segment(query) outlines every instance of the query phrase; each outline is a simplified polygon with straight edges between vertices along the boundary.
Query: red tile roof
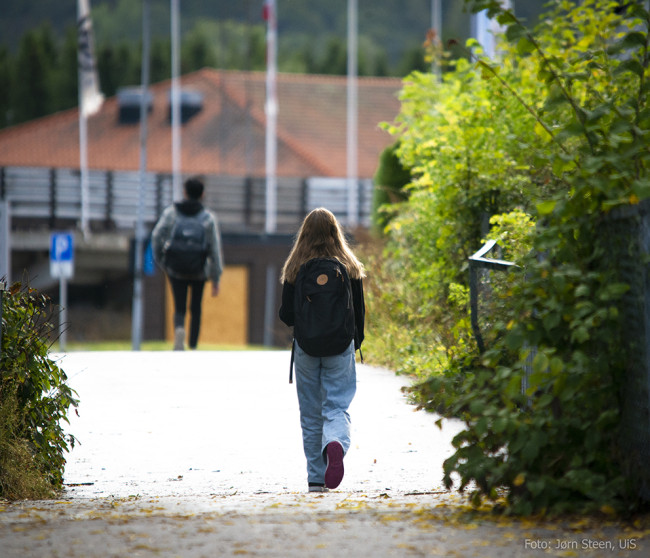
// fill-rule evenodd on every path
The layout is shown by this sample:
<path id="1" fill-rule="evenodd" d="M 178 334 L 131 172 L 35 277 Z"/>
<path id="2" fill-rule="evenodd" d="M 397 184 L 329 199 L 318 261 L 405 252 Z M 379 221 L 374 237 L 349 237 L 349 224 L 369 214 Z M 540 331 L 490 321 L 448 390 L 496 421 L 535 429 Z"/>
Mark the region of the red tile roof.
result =
<path id="1" fill-rule="evenodd" d="M 187 173 L 216 174 L 240 176 L 263 176 L 265 172 L 265 74 L 261 72 L 222 71 L 206 68 L 181 77 L 181 88 L 200 92 L 203 96 L 203 109 L 182 126 L 182 172 Z M 293 74 L 278 74 L 278 176 L 294 177 L 323 176 L 346 176 L 346 77 Z M 0 166 L 34 166 L 79 168 L 78 110 L 72 109 L 0 131 Z M 381 122 L 392 121 L 399 111 L 398 93 L 403 82 L 396 78 L 358 78 L 358 173 L 361 178 L 373 177 L 381 150 L 393 141 L 390 135 L 378 127 Z M 117 96 L 106 100 L 100 112 L 88 119 L 88 162 L 90 168 L 102 170 L 138 170 L 140 160 L 139 125 L 119 124 Z M 154 101 L 148 128 L 147 169 L 156 172 L 171 172 L 171 129 L 169 121 L 168 96 L 170 80 L 151 85 Z"/>

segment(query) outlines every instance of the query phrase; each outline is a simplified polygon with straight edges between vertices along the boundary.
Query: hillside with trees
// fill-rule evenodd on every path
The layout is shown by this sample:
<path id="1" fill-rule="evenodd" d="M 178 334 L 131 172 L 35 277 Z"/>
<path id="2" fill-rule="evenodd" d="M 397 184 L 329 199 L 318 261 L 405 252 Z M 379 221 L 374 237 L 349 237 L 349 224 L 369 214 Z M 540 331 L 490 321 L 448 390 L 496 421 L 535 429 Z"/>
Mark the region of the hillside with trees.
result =
<path id="1" fill-rule="evenodd" d="M 77 106 L 76 38 L 76 3 L 49 0 L 9 0 L 4 3 L 0 29 L 0 128 Z M 262 17 L 262 0 L 220 3 L 183 0 L 181 4 L 181 72 L 186 73 L 205 67 L 262 71 L 265 67 L 265 23 Z M 371 2 L 361 0 L 359 4 L 359 75 L 404 76 L 415 70 L 426 70 L 423 45 L 430 23 L 431 0 L 378 0 Z M 315 4 L 306 0 L 278 0 L 278 65 L 281 72 L 345 74 L 347 65 L 347 2 L 343 0 Z M 113 96 L 119 87 L 139 83 L 142 22 L 142 3 L 128 0 L 95 0 L 91 2 L 95 41 L 95 48 L 102 93 Z M 169 0 L 151 0 L 151 82 L 167 79 L 171 73 Z M 463 43 L 470 33 L 470 16 L 461 2 L 442 1 L 443 17 L 443 41 L 453 39 Z M 535 19 L 543 4 L 541 0 L 518 7 L 520 17 Z"/>

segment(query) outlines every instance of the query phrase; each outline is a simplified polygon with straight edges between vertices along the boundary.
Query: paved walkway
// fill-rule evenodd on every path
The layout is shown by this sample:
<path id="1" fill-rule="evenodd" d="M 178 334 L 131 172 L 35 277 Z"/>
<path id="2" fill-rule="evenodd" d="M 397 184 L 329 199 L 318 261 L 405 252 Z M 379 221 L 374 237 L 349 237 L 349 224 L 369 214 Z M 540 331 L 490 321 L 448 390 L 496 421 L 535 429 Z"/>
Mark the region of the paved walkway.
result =
<path id="1" fill-rule="evenodd" d="M 405 400 L 400 388 L 408 382 L 385 370 L 362 365 L 358 366 L 358 392 L 350 411 L 353 420 L 352 445 L 345 462 L 347 472 L 339 489 L 326 494 L 307 494 L 305 462 L 302 452 L 295 385 L 288 385 L 289 353 L 282 351 L 236 352 L 198 352 L 144 352 L 72 353 L 58 358 L 82 401 L 67 430 L 80 441 L 69 456 L 65 479 L 68 488 L 61 501 L 0 503 L 0 557 L 91 557 L 154 556 L 212 557 L 243 555 L 280 557 L 487 556 L 646 556 L 650 546 L 641 525 L 594 525 L 579 521 L 561 524 L 468 519 L 457 496 L 447 493 L 440 484 L 442 461 L 452 453 L 450 441 L 461 425 L 446 421 L 441 431 L 435 424 L 436 416 L 414 410 Z"/>

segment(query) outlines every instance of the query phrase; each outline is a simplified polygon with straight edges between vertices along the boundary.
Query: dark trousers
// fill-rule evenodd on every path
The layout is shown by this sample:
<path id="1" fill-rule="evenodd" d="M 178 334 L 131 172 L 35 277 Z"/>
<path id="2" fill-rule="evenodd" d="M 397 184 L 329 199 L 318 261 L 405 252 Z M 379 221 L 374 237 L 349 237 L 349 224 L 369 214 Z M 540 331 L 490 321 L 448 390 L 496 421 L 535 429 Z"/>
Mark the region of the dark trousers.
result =
<path id="1" fill-rule="evenodd" d="M 190 307 L 190 326 L 188 343 L 189 349 L 195 349 L 197 345 L 199 335 L 201 319 L 201 306 L 205 280 L 192 280 L 180 279 L 169 277 L 173 295 L 175 308 L 174 317 L 174 328 L 180 327 L 184 327 L 187 307 L 188 290 L 191 290 Z"/>

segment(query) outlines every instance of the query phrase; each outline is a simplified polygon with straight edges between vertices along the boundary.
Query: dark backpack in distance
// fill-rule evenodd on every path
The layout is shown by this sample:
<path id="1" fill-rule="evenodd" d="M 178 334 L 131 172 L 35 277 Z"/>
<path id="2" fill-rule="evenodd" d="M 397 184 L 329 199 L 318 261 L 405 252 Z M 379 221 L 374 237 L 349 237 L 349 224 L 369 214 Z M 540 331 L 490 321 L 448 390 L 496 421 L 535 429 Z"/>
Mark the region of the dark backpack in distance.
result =
<path id="1" fill-rule="evenodd" d="M 308 355 L 319 357 L 336 355 L 342 353 L 354 339 L 355 331 L 355 318 L 350 281 L 345 265 L 333 258 L 315 258 L 302 265 L 296 277 L 294 307 L 295 316 L 294 329 L 294 339 Z"/>
<path id="2" fill-rule="evenodd" d="M 183 276 L 199 276 L 203 274 L 208 251 L 205 222 L 208 217 L 207 211 L 203 210 L 196 215 L 190 216 L 178 212 L 170 236 L 163 249 L 163 261 L 165 268 L 175 274 Z"/>

